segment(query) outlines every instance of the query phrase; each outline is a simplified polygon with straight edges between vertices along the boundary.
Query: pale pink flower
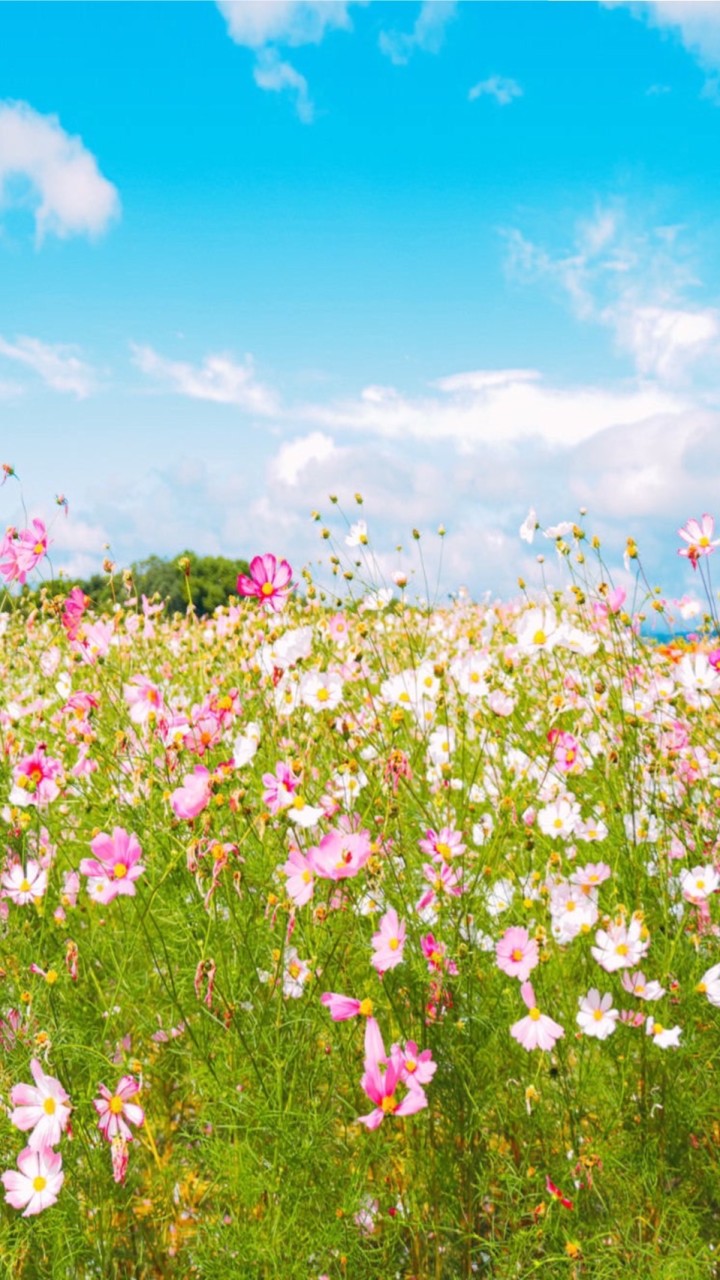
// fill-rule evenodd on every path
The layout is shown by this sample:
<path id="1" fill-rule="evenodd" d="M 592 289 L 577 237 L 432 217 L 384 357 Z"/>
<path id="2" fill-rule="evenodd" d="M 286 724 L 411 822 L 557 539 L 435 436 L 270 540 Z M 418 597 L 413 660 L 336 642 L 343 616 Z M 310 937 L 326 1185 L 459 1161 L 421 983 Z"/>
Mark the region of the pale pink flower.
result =
<path id="1" fill-rule="evenodd" d="M 129 708 L 130 719 L 135 724 L 142 725 L 155 718 L 163 706 L 163 696 L 161 691 L 154 682 L 147 677 L 142 675 L 133 676 L 123 687 L 124 696 Z"/>
<path id="2" fill-rule="evenodd" d="M 539 950 L 537 940 L 531 939 L 526 928 L 514 926 L 507 929 L 496 945 L 496 962 L 499 969 L 509 976 L 518 978 L 521 982 L 525 982 L 539 961 Z"/>
<path id="3" fill-rule="evenodd" d="M 5 1191 L 5 1201 L 15 1209 L 24 1209 L 23 1217 L 32 1216 L 55 1204 L 64 1180 L 61 1154 L 49 1148 L 37 1150 L 29 1146 L 19 1154 L 17 1161 L 19 1172 L 13 1170 L 5 1171 L 1 1176 Z"/>
<path id="4" fill-rule="evenodd" d="M 713 864 L 697 865 L 691 870 L 685 870 L 680 873 L 680 884 L 683 895 L 688 901 L 695 903 L 705 900 L 717 891 L 720 886 L 720 877 Z"/>
<path id="5" fill-rule="evenodd" d="M 389 908 L 382 917 L 380 923 L 378 931 L 372 936 L 372 944 L 374 952 L 371 962 L 375 969 L 381 974 L 395 967 L 402 962 L 406 933 L 406 926 L 405 921 L 399 921 L 395 908 Z"/>
<path id="6" fill-rule="evenodd" d="M 607 930 L 599 929 L 596 934 L 596 946 L 591 948 L 592 955 L 606 972 L 612 972 L 626 968 L 632 968 L 646 953 L 649 947 L 649 938 L 642 939 L 641 935 L 643 928 L 641 922 L 633 918 L 627 926 L 620 924 L 613 925 Z"/>
<path id="7" fill-rule="evenodd" d="M 716 1007 L 720 1007 L 720 962 L 706 971 L 703 975 L 701 980 L 697 985 L 696 989 L 699 994 L 705 994 L 709 1002 Z"/>
<path id="8" fill-rule="evenodd" d="M 429 887 L 422 896 L 417 905 L 417 910 L 421 911 L 434 903 L 438 895 L 443 894 L 450 896 L 460 896 L 463 891 L 462 881 L 460 875 L 454 868 L 443 863 L 433 864 L 423 864 L 423 875 L 429 883 Z"/>
<path id="9" fill-rule="evenodd" d="M 547 1015 L 543 1014 L 537 1006 L 532 984 L 528 981 L 521 985 L 521 996 L 529 1011 L 527 1016 L 514 1024 L 510 1029 L 510 1033 L 525 1050 L 530 1051 L 536 1048 L 551 1051 L 556 1041 L 564 1035 L 564 1028 Z"/>
<path id="10" fill-rule="evenodd" d="M 296 846 L 290 849 L 289 857 L 281 869 L 287 877 L 286 888 L 288 895 L 298 907 L 304 905 L 312 898 L 314 890 L 314 876 L 310 862 Z"/>
<path id="11" fill-rule="evenodd" d="M 367 862 L 371 854 L 371 844 L 368 832 L 363 830 L 356 833 L 341 831 L 336 829 L 327 833 L 321 840 L 319 845 L 310 847 L 307 855 L 309 864 L 318 876 L 332 880 L 338 880 L 354 877 Z"/>
<path id="12" fill-rule="evenodd" d="M 2 892 L 0 896 L 8 898 L 17 905 L 24 905 L 31 902 L 40 900 L 45 894 L 47 887 L 47 872 L 41 866 L 39 862 L 29 858 L 24 869 L 21 863 L 16 863 L 5 870 L 0 881 Z"/>
<path id="13" fill-rule="evenodd" d="M 665 993 L 665 989 L 656 981 L 647 981 L 643 971 L 637 971 L 633 974 L 623 973 L 621 981 L 624 990 L 642 1000 L 653 1001 L 660 999 Z"/>
<path id="14" fill-rule="evenodd" d="M 295 999 L 300 997 L 303 993 L 305 984 L 311 977 L 311 970 L 305 961 L 301 960 L 295 948 L 290 947 L 286 951 L 283 978 L 283 994 L 287 997 Z"/>
<path id="15" fill-rule="evenodd" d="M 585 893 L 591 894 L 595 888 L 611 876 L 610 866 L 604 863 L 590 864 L 576 867 L 570 877 L 572 883 L 582 888 Z"/>
<path id="16" fill-rule="evenodd" d="M 291 582 L 292 572 L 290 564 L 284 559 L 278 561 L 273 554 L 257 555 L 251 560 L 249 568 L 250 572 L 249 576 L 240 573 L 237 580 L 238 595 L 257 598 L 261 606 L 278 613 L 284 609 L 288 596 L 294 587 Z"/>
<path id="17" fill-rule="evenodd" d="M 688 520 L 684 526 L 678 530 L 678 535 L 684 540 L 687 545 L 678 549 L 678 554 L 690 560 L 694 569 L 696 569 L 699 559 L 710 554 L 716 546 L 720 544 L 720 539 L 713 539 L 715 525 L 714 518 L 705 512 L 702 517 L 700 522 L 693 518 Z"/>
<path id="18" fill-rule="evenodd" d="M 211 794 L 211 782 L 209 770 L 205 766 L 197 765 L 192 773 L 185 775 L 182 785 L 173 791 L 170 798 L 171 807 L 177 818 L 190 821 L 206 808 L 209 803 Z"/>
<path id="19" fill-rule="evenodd" d="M 38 1150 L 57 1145 L 70 1117 L 69 1097 L 57 1079 L 45 1074 L 39 1061 L 33 1057 L 30 1065 L 35 1085 L 17 1084 L 10 1091 L 10 1100 L 14 1108 L 10 1116 L 11 1124 L 23 1131 L 32 1130 L 29 1140 L 29 1149 Z"/>
<path id="20" fill-rule="evenodd" d="M 608 993 L 601 997 L 597 989 L 591 988 L 585 997 L 579 997 L 579 1012 L 576 1017 L 577 1022 L 583 1032 L 588 1036 L 604 1040 L 615 1030 L 615 1025 L 619 1016 L 618 1010 L 612 1008 L 613 1000 L 612 995 Z"/>
<path id="21" fill-rule="evenodd" d="M 120 827 L 114 827 L 112 837 L 102 832 L 91 841 L 90 846 L 96 858 L 84 858 L 80 864 L 80 872 L 89 879 L 88 890 L 95 901 L 107 904 L 119 896 L 136 896 L 135 882 L 145 869 L 140 860 L 142 853 L 137 837 Z"/>
<path id="22" fill-rule="evenodd" d="M 144 1122 L 144 1110 L 133 1099 L 139 1092 L 139 1083 L 134 1077 L 127 1075 L 121 1078 L 115 1090 L 112 1094 L 103 1083 L 99 1084 L 100 1097 L 92 1101 L 99 1116 L 98 1127 L 106 1141 L 111 1142 L 120 1134 L 128 1143 L 133 1137 L 129 1124 L 140 1127 Z"/>
<path id="23" fill-rule="evenodd" d="M 264 788 L 262 799 L 264 804 L 270 813 L 274 815 L 290 806 L 293 802 L 300 783 L 300 778 L 296 776 L 291 767 L 280 761 L 276 766 L 274 774 L 266 773 L 262 776 L 262 780 Z"/>
<path id="24" fill-rule="evenodd" d="M 17 581 L 21 585 L 25 584 L 27 576 L 47 553 L 48 539 L 46 527 L 40 519 L 34 519 L 31 523 L 31 527 L 18 534 L 14 531 L 8 531 L 0 549 L 0 574 L 9 582 Z"/>

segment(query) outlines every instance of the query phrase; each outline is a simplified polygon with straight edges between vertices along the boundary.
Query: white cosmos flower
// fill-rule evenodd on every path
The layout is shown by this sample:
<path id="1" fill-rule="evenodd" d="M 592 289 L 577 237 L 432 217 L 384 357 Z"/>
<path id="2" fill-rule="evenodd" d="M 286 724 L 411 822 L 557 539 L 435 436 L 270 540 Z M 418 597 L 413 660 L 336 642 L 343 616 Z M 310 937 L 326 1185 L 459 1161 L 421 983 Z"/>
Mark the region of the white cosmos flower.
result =
<path id="1" fill-rule="evenodd" d="M 607 993 L 601 997 L 598 989 L 593 988 L 588 991 L 586 996 L 579 998 L 579 1011 L 576 1017 L 576 1021 L 585 1035 L 604 1040 L 615 1030 L 616 1023 L 619 1017 L 619 1011 L 612 1008 L 613 1000 L 611 993 Z"/>

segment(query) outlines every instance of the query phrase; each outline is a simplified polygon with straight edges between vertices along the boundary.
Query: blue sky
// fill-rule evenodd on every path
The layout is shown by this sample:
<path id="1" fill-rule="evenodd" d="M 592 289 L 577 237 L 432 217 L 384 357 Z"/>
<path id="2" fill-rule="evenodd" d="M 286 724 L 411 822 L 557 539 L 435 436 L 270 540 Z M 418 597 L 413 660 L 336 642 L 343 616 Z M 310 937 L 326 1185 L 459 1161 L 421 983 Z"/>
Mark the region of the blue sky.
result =
<path id="1" fill-rule="evenodd" d="M 70 500 L 70 516 L 55 523 L 54 563 L 80 573 L 98 568 L 108 543 L 117 562 L 184 548 L 239 556 L 271 549 L 300 563 L 320 554 L 310 509 L 328 510 L 327 494 L 363 492 L 370 534 L 383 568 L 396 568 L 395 544 L 413 528 L 448 527 L 442 587 L 511 593 L 518 573 L 536 577 L 533 549 L 518 540 L 518 526 L 532 504 L 543 527 L 574 516 L 581 504 L 617 564 L 628 532 L 638 537 L 652 576 L 678 595 L 691 580 L 675 553 L 677 524 L 714 506 L 720 475 L 720 181 L 720 4 L 469 3 L 208 3 L 5 3 L 0 8 L 0 459 L 17 467 L 30 513 L 47 516 L 59 491 Z M 21 520 L 16 488 L 2 488 L 4 522 Z"/>

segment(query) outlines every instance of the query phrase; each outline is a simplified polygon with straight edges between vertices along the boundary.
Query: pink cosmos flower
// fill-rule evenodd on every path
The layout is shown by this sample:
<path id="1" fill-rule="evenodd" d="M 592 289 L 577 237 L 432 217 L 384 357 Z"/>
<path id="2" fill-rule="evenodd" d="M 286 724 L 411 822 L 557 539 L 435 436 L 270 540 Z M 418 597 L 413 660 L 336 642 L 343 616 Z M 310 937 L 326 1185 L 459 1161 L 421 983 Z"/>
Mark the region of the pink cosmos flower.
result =
<path id="1" fill-rule="evenodd" d="M 335 829 L 327 833 L 321 840 L 319 845 L 310 848 L 307 855 L 309 864 L 318 876 L 332 880 L 337 880 L 354 877 L 369 859 L 371 852 L 371 844 L 368 832 L 364 830 L 354 833 Z"/>
<path id="2" fill-rule="evenodd" d="M 133 676 L 123 687 L 124 696 L 130 710 L 130 719 L 135 724 L 142 725 L 155 718 L 163 706 L 163 695 L 159 688 L 148 677 L 141 675 Z"/>
<path id="3" fill-rule="evenodd" d="M 33 901 L 38 901 L 44 896 L 47 886 L 47 871 L 41 867 L 39 862 L 29 858 L 24 869 L 21 863 L 15 863 L 4 872 L 0 881 L 2 892 L 0 896 L 8 898 L 17 905 L 24 905 Z"/>
<path id="4" fill-rule="evenodd" d="M 262 775 L 263 788 L 263 802 L 270 813 L 274 815 L 291 805 L 300 784 L 300 778 L 296 776 L 291 767 L 280 761 L 276 766 L 274 774 L 268 772 Z"/>
<path id="5" fill-rule="evenodd" d="M 456 963 L 447 957 L 447 944 L 438 941 L 431 932 L 421 938 L 421 948 L 427 961 L 429 971 L 439 973 L 446 972 L 451 975 L 456 975 L 458 971 Z"/>
<path id="6" fill-rule="evenodd" d="M 128 1142 L 132 1140 L 132 1132 L 128 1125 L 141 1126 L 144 1122 L 144 1110 L 132 1100 L 139 1092 L 139 1083 L 134 1077 L 127 1075 L 121 1078 L 113 1095 L 102 1082 L 98 1087 L 101 1096 L 93 1100 L 93 1104 L 99 1116 L 98 1126 L 104 1138 L 111 1143 L 119 1134 Z"/>
<path id="7" fill-rule="evenodd" d="M 294 584 L 291 583 L 292 571 L 290 564 L 284 558 L 278 562 L 274 554 L 256 555 L 249 564 L 250 576 L 239 574 L 237 581 L 237 590 L 239 595 L 247 597 L 256 597 L 262 606 L 275 612 L 282 612 Z"/>
<path id="8" fill-rule="evenodd" d="M 423 864 L 423 875 L 429 883 L 429 887 L 422 896 L 417 905 L 417 910 L 422 911 L 427 907 L 432 905 L 440 894 L 451 896 L 461 896 L 463 892 L 462 880 L 458 872 L 452 867 L 443 863 L 439 864 Z"/>
<path id="9" fill-rule="evenodd" d="M 401 1062 L 403 1083 L 413 1082 L 421 1086 L 430 1083 L 437 1069 L 437 1064 L 432 1059 L 432 1051 L 428 1049 L 420 1051 L 415 1041 L 407 1041 L 404 1049 L 397 1045 L 393 1045 L 391 1052 Z"/>
<path id="10" fill-rule="evenodd" d="M 47 756 L 45 744 L 39 744 L 31 754 L 21 759 L 13 770 L 13 783 L 9 802 L 20 807 L 34 806 L 40 808 L 52 802 L 60 793 L 60 786 L 58 780 L 62 778 L 62 765 L 60 761 Z"/>
<path id="11" fill-rule="evenodd" d="M 288 858 L 281 869 L 287 877 L 286 888 L 288 895 L 297 906 L 305 905 L 312 898 L 314 890 L 314 879 L 313 872 L 309 859 L 304 856 L 298 847 L 293 847 L 290 851 Z"/>
<path id="12" fill-rule="evenodd" d="M 701 557 L 709 555 L 717 545 L 720 545 L 720 539 L 713 539 L 715 525 L 714 518 L 705 512 L 699 522 L 694 518 L 687 521 L 685 526 L 678 530 L 678 535 L 684 540 L 687 545 L 677 550 L 679 555 L 689 559 L 694 569 L 697 569 L 698 562 Z"/>
<path id="13" fill-rule="evenodd" d="M 539 962 L 539 950 L 537 940 L 531 939 L 526 928 L 514 926 L 507 929 L 496 945 L 496 962 L 499 969 L 509 976 L 516 977 L 522 982 L 527 981 L 529 975 Z"/>
<path id="14" fill-rule="evenodd" d="M 402 960 L 406 934 L 406 926 L 405 921 L 399 921 L 395 908 L 389 908 L 381 919 L 378 931 L 372 937 L 372 944 L 374 952 L 371 962 L 377 971 L 381 974 L 397 966 Z"/>
<path id="15" fill-rule="evenodd" d="M 368 997 L 360 1000 L 337 993 L 326 992 L 321 995 L 321 1002 L 329 1011 L 334 1021 L 342 1021 L 358 1016 L 363 1016 L 371 1019 L 373 1008 L 372 1002 Z"/>
<path id="16" fill-rule="evenodd" d="M 88 890 L 95 901 L 104 904 L 111 902 L 118 896 L 136 896 L 135 880 L 146 870 L 140 862 L 142 851 L 136 836 L 119 827 L 114 827 L 112 837 L 102 832 L 92 840 L 90 846 L 96 858 L 84 858 L 80 864 L 80 871 L 89 879 Z"/>
<path id="17" fill-rule="evenodd" d="M 648 981 L 642 971 L 637 971 L 632 974 L 624 973 L 621 980 L 623 988 L 628 992 L 638 998 L 648 1001 L 654 1001 L 660 999 L 665 994 L 665 990 L 656 980 Z"/>
<path id="18" fill-rule="evenodd" d="M 19 534 L 14 530 L 8 531 L 0 548 L 0 574 L 9 582 L 16 581 L 21 585 L 25 584 L 27 576 L 47 553 L 48 539 L 46 527 L 40 519 L 33 519 L 30 528 L 24 530 Z"/>
<path id="19" fill-rule="evenodd" d="M 65 602 L 61 619 L 62 624 L 70 641 L 78 639 L 82 617 L 90 602 L 88 598 L 79 587 L 75 587 L 70 592 Z"/>
<path id="20" fill-rule="evenodd" d="M 633 917 L 628 926 L 622 924 L 614 924 L 607 930 L 599 929 L 596 934 L 596 946 L 591 947 L 591 954 L 606 972 L 612 972 L 626 968 L 632 968 L 646 953 L 649 947 L 649 938 L 642 938 L 643 925 Z"/>
<path id="21" fill-rule="evenodd" d="M 458 856 L 464 852 L 466 847 L 462 840 L 462 833 L 452 828 L 444 827 L 438 832 L 432 829 L 428 830 L 424 839 L 419 841 L 419 847 L 421 851 L 431 857 L 434 862 L 443 863 L 449 863 L 453 857 Z"/>
<path id="22" fill-rule="evenodd" d="M 22 1131 L 32 1130 L 29 1140 L 29 1149 L 35 1151 L 57 1145 L 70 1117 L 69 1097 L 57 1079 L 44 1073 L 39 1061 L 33 1058 L 30 1064 L 35 1086 L 22 1083 L 13 1086 L 10 1092 L 10 1100 L 14 1108 L 10 1116 L 10 1122 Z"/>
<path id="23" fill-rule="evenodd" d="M 548 734 L 548 739 L 554 748 L 554 758 L 555 764 L 559 771 L 565 774 L 576 774 L 582 772 L 585 767 L 584 761 L 580 752 L 580 746 L 577 738 L 569 732 L 556 730 L 551 730 Z"/>
<path id="24" fill-rule="evenodd" d="M 403 1055 L 391 1053 L 389 1059 L 385 1053 L 381 1035 L 375 1019 L 370 1018 L 367 1023 L 365 1045 L 366 1049 L 365 1068 L 361 1083 L 364 1091 L 374 1106 L 372 1111 L 366 1115 L 358 1117 L 358 1122 L 372 1130 L 378 1128 L 387 1115 L 405 1116 L 412 1115 L 427 1106 L 427 1098 L 423 1089 L 414 1082 L 411 1074 L 405 1096 L 400 1102 L 397 1097 L 397 1089 L 403 1082 Z"/>
<path id="25" fill-rule="evenodd" d="M 171 807 L 177 818 L 190 821 L 206 808 L 210 800 L 211 791 L 210 772 L 205 766 L 197 765 L 193 772 L 184 777 L 182 786 L 173 791 L 170 798 Z"/>
<path id="26" fill-rule="evenodd" d="M 1 1177 L 5 1190 L 5 1201 L 16 1209 L 24 1209 L 23 1217 L 31 1216 L 41 1212 L 55 1203 L 64 1180 L 62 1169 L 62 1158 L 60 1153 L 47 1148 L 36 1150 L 29 1146 L 19 1154 L 17 1162 L 20 1173 L 13 1170 L 4 1172 Z"/>
<path id="27" fill-rule="evenodd" d="M 556 1041 L 564 1035 L 564 1028 L 547 1015 L 542 1014 L 537 1005 L 532 984 L 528 981 L 521 985 L 521 996 L 529 1011 L 528 1015 L 510 1027 L 510 1033 L 525 1050 L 530 1051 L 536 1048 L 551 1051 Z"/>

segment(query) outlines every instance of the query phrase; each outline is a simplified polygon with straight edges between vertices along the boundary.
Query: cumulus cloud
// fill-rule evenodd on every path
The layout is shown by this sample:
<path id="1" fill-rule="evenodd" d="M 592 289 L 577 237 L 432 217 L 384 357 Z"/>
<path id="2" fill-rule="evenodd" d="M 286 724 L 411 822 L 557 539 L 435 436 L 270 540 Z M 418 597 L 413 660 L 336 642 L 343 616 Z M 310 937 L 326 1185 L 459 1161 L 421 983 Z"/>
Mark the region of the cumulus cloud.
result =
<path id="1" fill-rule="evenodd" d="M 523 91 L 520 85 L 513 79 L 496 75 L 476 84 L 469 90 L 468 99 L 472 102 L 482 96 L 491 96 L 501 107 L 511 104 L 513 100 L 523 96 Z"/>
<path id="2" fill-rule="evenodd" d="M 424 0 L 411 32 L 382 31 L 379 38 L 379 49 L 396 65 L 406 65 L 416 50 L 432 53 L 438 53 L 444 41 L 446 24 L 455 16 L 457 5 L 451 0 Z"/>
<path id="3" fill-rule="evenodd" d="M 222 353 L 208 355 L 199 366 L 187 362 L 171 360 L 157 353 L 152 347 L 132 344 L 133 361 L 142 372 L 166 385 L 175 393 L 189 398 L 236 406 L 246 412 L 266 416 L 277 412 L 279 403 L 275 392 L 256 378 L 253 358 L 248 354 L 240 364 L 228 354 Z"/>
<path id="4" fill-rule="evenodd" d="M 335 29 L 350 29 L 351 25 L 348 9 L 352 0 L 217 0 L 217 5 L 226 20 L 229 34 L 236 44 L 255 50 L 256 56 L 254 79 L 259 88 L 274 92 L 287 92 L 293 99 L 298 117 L 304 123 L 312 123 L 314 111 L 306 78 L 288 61 L 280 55 L 277 46 L 286 45 L 294 47 L 321 42 L 327 31 Z"/>
<path id="5" fill-rule="evenodd" d="M 272 463 L 271 472 L 272 478 L 290 486 L 296 486 L 311 464 L 322 462 L 331 457 L 336 451 L 334 440 L 321 432 L 315 432 L 284 443 Z"/>
<path id="6" fill-rule="evenodd" d="M 84 399 L 95 389 L 96 381 L 94 370 L 80 358 L 75 347 L 62 344 L 48 344 L 31 337 L 18 337 L 14 343 L 7 340 L 0 335 L 0 356 L 30 369 L 35 373 L 51 388 L 58 391 L 73 394 L 79 399 Z"/>
<path id="7" fill-rule="evenodd" d="M 297 411 L 305 420 L 321 427 L 351 430 L 390 439 L 451 442 L 467 454 L 481 445 L 496 445 L 537 438 L 556 447 L 569 447 L 617 423 L 631 425 L 660 413 L 680 413 L 689 403 L 679 396 L 652 385 L 632 387 L 554 386 L 547 384 L 537 370 L 477 371 L 453 375 L 437 381 L 425 395 L 407 396 L 394 387 L 372 385 L 364 389 L 358 397 L 321 405 L 308 405 Z"/>
<path id="8" fill-rule="evenodd" d="M 95 158 L 79 138 L 66 133 L 56 116 L 39 114 L 26 103 L 0 103 L 0 207 L 19 206 L 32 208 L 34 216 L 38 244 L 50 233 L 62 238 L 78 235 L 99 236 L 119 213 L 120 205 L 117 189 L 100 172 Z"/>
<path id="9" fill-rule="evenodd" d="M 687 294 L 699 284 L 682 245 L 682 228 L 667 225 L 635 230 L 621 207 L 598 209 L 592 218 L 577 223 L 570 246 L 564 251 L 552 252 L 528 239 L 516 228 L 505 234 L 508 248 L 507 266 L 510 274 L 525 281 L 544 281 L 567 296 L 578 319 L 602 325 L 612 331 L 617 349 L 630 355 L 638 373 L 667 383 L 680 382 L 704 364 L 714 365 L 720 352 L 720 310 L 710 305 L 700 306 L 688 300 Z"/>

